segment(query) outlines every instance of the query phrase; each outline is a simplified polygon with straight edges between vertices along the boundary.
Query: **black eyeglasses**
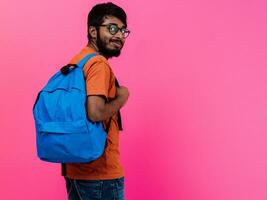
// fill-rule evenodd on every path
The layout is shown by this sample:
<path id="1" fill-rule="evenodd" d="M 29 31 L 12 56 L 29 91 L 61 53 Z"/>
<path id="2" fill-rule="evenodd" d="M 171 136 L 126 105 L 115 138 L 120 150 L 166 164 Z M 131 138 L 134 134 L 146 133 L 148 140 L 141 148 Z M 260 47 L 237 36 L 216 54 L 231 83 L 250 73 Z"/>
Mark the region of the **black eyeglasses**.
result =
<path id="1" fill-rule="evenodd" d="M 115 35 L 118 31 L 122 31 L 121 32 L 124 38 L 127 38 L 129 36 L 130 32 L 129 30 L 124 27 L 120 28 L 119 28 L 117 24 L 102 24 L 104 25 L 100 25 L 98 26 L 103 26 L 108 28 L 110 34 Z"/>

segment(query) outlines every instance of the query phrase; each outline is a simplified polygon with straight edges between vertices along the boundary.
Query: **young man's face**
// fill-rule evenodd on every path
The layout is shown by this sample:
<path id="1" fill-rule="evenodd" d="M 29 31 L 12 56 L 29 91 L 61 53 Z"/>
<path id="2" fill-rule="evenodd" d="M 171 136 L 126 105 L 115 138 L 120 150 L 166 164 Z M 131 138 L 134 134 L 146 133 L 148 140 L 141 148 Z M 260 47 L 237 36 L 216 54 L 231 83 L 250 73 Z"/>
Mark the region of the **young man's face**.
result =
<path id="1" fill-rule="evenodd" d="M 124 36 L 120 30 L 116 33 L 113 32 L 114 28 L 116 29 L 116 27 L 113 28 L 114 25 L 118 27 L 118 28 L 122 28 L 126 26 L 122 23 L 122 21 L 115 17 L 111 16 L 106 16 L 104 19 L 103 23 L 101 25 L 98 30 L 97 35 L 96 43 L 99 50 L 103 55 L 108 57 L 109 58 L 115 56 L 115 57 L 119 56 L 123 47 L 125 40 Z"/>

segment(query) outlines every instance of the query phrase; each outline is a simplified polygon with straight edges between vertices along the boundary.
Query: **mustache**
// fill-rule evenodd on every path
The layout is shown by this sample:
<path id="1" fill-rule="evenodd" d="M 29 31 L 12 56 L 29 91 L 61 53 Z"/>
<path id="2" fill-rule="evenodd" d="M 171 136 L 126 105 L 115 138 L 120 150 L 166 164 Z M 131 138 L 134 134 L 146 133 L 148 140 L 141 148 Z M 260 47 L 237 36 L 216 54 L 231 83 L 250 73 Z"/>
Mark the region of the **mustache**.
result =
<path id="1" fill-rule="evenodd" d="M 121 40 L 117 39 L 113 39 L 109 41 L 114 42 L 116 42 L 122 45 L 123 45 L 123 42 Z"/>

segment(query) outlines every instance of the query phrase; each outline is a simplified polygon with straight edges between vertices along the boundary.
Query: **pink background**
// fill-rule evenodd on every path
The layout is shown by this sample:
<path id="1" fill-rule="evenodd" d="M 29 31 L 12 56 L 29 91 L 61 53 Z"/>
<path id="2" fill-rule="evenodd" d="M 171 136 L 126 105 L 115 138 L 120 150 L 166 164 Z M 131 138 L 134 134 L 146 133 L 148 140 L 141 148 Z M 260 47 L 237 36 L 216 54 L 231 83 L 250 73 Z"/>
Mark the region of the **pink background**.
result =
<path id="1" fill-rule="evenodd" d="M 122 110 L 125 131 L 121 134 L 121 159 L 126 171 L 125 184 L 126 200 L 267 200 L 267 147 L 266 143 L 267 139 L 267 86 L 266 81 L 267 67 L 267 3 L 263 0 L 249 0 L 245 1 L 235 0 L 173 0 L 159 1 L 129 0 L 127 1 L 113 1 L 124 8 L 128 14 L 129 27 L 132 32 L 127 41 L 121 57 L 112 59 L 111 63 L 121 83 L 129 88 L 131 96 L 126 106 Z M 24 0 L 0 0 L 0 53 L 1 57 L 0 88 L 1 99 L 0 104 L 0 198 L 7 200 L 21 199 L 34 200 L 43 200 L 66 199 L 65 183 L 60 174 L 60 165 L 46 163 L 39 160 L 36 155 L 34 127 L 32 113 L 32 107 L 37 93 L 53 73 L 68 62 L 86 43 L 86 25 L 87 15 L 92 6 L 100 1 L 48 0 L 44 1 Z"/>

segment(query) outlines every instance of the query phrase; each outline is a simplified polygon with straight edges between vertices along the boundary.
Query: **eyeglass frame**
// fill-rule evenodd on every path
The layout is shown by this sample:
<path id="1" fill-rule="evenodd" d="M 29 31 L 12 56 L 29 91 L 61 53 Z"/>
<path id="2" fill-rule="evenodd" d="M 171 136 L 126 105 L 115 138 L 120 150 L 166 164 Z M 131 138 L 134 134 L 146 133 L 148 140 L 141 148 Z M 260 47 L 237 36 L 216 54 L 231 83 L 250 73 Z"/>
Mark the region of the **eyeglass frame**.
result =
<path id="1" fill-rule="evenodd" d="M 113 23 L 108 23 L 110 24 L 103 24 L 98 26 L 107 27 L 110 34 L 112 35 L 116 35 L 118 32 L 119 31 L 121 32 L 124 38 L 127 38 L 129 36 L 130 32 L 130 30 L 129 30 L 123 26 L 122 28 L 119 28 L 117 24 Z M 116 26 L 118 29 L 118 31 L 115 33 L 114 34 L 110 32 L 110 26 L 112 26 L 112 25 Z M 123 28 L 126 32 L 124 32 L 129 34 L 125 37 L 123 31 L 122 32 Z"/>

